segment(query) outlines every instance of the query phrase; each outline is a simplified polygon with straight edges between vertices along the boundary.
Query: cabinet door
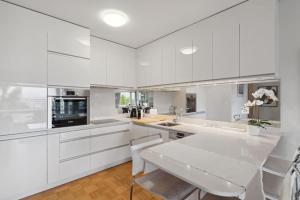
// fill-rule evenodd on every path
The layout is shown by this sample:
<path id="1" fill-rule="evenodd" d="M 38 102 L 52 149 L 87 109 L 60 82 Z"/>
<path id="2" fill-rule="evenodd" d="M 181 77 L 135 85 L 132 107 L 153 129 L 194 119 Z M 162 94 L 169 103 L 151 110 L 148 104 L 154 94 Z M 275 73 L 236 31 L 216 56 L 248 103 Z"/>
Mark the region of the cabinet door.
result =
<path id="1" fill-rule="evenodd" d="M 90 30 L 64 21 L 48 17 L 48 50 L 50 51 L 81 57 L 86 58 L 90 58 Z"/>
<path id="2" fill-rule="evenodd" d="M 276 72 L 276 26 L 277 18 L 276 20 L 277 4 L 278 2 L 274 0 L 269 0 L 267 1 L 250 1 L 243 4 L 237 7 L 239 13 L 237 18 L 240 19 L 240 35 L 241 33 L 240 42 L 240 76 L 248 76 L 255 75 L 272 74 Z"/>
<path id="3" fill-rule="evenodd" d="M 91 58 L 90 63 L 91 71 L 90 69 L 91 75 L 90 74 L 91 80 L 91 84 L 102 85 L 106 85 L 107 83 L 107 54 L 109 43 L 108 41 L 103 40 L 93 37 L 91 39 Z"/>
<path id="4" fill-rule="evenodd" d="M 0 189 L 1 199 L 16 199 L 16 195 L 20 195 L 26 192 L 36 190 L 47 185 L 47 136 L 38 136 L 34 137 L 20 139 L 16 139 L 4 141 L 0 141 L 0 177 L 1 175 L 0 184 Z"/>
<path id="5" fill-rule="evenodd" d="M 160 85 L 162 82 L 162 55 L 160 42 L 155 42 L 148 47 L 148 55 L 150 62 L 150 74 L 149 72 L 150 77 L 149 81 L 149 85 Z"/>
<path id="6" fill-rule="evenodd" d="M 175 83 L 175 75 L 176 77 L 175 70 L 175 53 L 176 53 L 174 37 L 172 36 L 168 36 L 170 37 L 163 38 L 161 43 L 162 47 L 162 84 L 170 84 Z"/>
<path id="7" fill-rule="evenodd" d="M 21 84 L 40 84 L 47 85 L 47 33 L 44 28 L 43 24 L 44 16 L 26 9 L 0 1 L 0 22 L 1 26 L 0 37 L 0 78 L 1 82 L 5 82 Z"/>
<path id="8" fill-rule="evenodd" d="M 227 11 L 219 14 L 213 17 L 211 21 L 213 25 L 213 79 L 232 78 L 239 77 L 239 24 L 235 21 L 233 12 Z"/>
<path id="9" fill-rule="evenodd" d="M 124 162 L 125 159 L 129 159 L 130 157 L 130 150 L 129 146 L 125 146 L 123 147 L 117 148 L 102 152 L 101 152 L 91 155 L 91 169 L 94 169 L 106 167 L 111 167 L 111 166 L 119 163 L 120 162 Z"/>
<path id="10" fill-rule="evenodd" d="M 124 69 L 124 62 L 125 58 L 124 51 L 125 46 L 124 48 L 123 46 L 111 43 L 108 48 L 108 56 L 107 61 L 108 65 L 107 70 L 107 81 L 108 85 L 115 86 L 123 86 L 124 82 L 124 76 L 123 74 L 125 70 Z"/>
<path id="11" fill-rule="evenodd" d="M 193 55 L 193 81 L 199 81 L 208 80 L 212 79 L 212 54 L 213 56 L 212 47 L 213 43 L 212 32 L 211 26 L 208 23 L 204 22 L 200 22 L 200 23 L 194 26 L 193 29 L 193 50 L 194 48 L 195 52 Z"/>
<path id="12" fill-rule="evenodd" d="M 177 33 L 176 34 L 175 39 L 176 37 L 176 81 L 177 83 L 184 82 L 191 82 L 193 78 L 193 53 L 194 55 L 195 51 L 193 48 L 191 33 L 191 29 L 189 28 L 181 31 Z"/>
<path id="13" fill-rule="evenodd" d="M 48 83 L 49 85 L 60 86 L 83 87 L 90 87 L 89 59 L 80 58 L 71 56 L 61 55 L 62 54 L 49 53 L 48 56 Z"/>
<path id="14" fill-rule="evenodd" d="M 150 65 L 151 61 L 148 55 L 147 51 L 148 50 L 144 47 L 137 50 L 137 84 L 139 87 L 148 86 L 150 85 L 150 81 L 151 77 L 150 72 L 151 74 L 151 69 Z"/>
<path id="15" fill-rule="evenodd" d="M 130 48 L 126 48 L 128 49 L 125 49 L 125 62 L 124 60 L 125 67 L 123 75 L 124 75 L 124 86 L 129 87 L 136 87 L 136 50 Z"/>

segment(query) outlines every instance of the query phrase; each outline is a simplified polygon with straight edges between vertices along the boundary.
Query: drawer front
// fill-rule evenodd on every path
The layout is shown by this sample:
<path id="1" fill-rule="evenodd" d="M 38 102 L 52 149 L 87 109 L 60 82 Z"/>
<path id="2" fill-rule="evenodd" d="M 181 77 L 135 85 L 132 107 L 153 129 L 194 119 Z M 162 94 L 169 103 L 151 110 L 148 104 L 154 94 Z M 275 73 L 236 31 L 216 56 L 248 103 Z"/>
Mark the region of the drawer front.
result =
<path id="1" fill-rule="evenodd" d="M 127 131 L 125 132 L 121 132 L 108 135 L 98 136 L 100 137 L 95 137 L 91 138 L 91 151 L 92 153 L 95 152 L 120 146 L 124 145 L 129 144 L 130 136 L 129 132 Z"/>
<path id="2" fill-rule="evenodd" d="M 76 176 L 89 170 L 90 168 L 90 157 L 88 156 L 84 157 L 60 163 L 60 169 L 59 167 L 60 178 L 63 179 L 70 178 Z"/>
<path id="3" fill-rule="evenodd" d="M 90 130 L 87 129 L 87 130 L 72 131 L 63 133 L 60 134 L 60 141 L 71 140 L 84 137 L 88 137 L 90 134 Z"/>
<path id="4" fill-rule="evenodd" d="M 130 151 L 129 146 L 126 146 L 122 147 L 106 151 L 91 155 L 91 168 L 93 169 L 107 166 L 108 165 L 115 164 L 113 163 L 119 162 L 130 157 Z"/>
<path id="5" fill-rule="evenodd" d="M 69 142 L 65 142 L 60 144 L 60 160 L 70 159 L 71 158 L 83 155 L 90 153 L 90 140 L 88 137 L 87 139 L 77 140 Z"/>
<path id="6" fill-rule="evenodd" d="M 115 132 L 130 130 L 128 129 L 130 128 L 129 124 L 125 124 L 123 125 L 113 126 L 100 128 L 92 129 L 91 131 L 91 135 L 103 135 Z"/>

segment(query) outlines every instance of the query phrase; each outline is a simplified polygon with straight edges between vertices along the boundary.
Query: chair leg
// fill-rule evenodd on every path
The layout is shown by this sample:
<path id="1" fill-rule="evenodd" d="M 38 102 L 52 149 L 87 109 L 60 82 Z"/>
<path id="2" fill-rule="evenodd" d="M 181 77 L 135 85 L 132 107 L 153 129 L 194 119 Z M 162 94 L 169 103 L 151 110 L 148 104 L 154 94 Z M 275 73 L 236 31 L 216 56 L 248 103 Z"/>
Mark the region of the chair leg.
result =
<path id="1" fill-rule="evenodd" d="M 134 199 L 133 198 L 133 195 L 134 183 L 131 184 L 130 195 L 130 200 Z"/>

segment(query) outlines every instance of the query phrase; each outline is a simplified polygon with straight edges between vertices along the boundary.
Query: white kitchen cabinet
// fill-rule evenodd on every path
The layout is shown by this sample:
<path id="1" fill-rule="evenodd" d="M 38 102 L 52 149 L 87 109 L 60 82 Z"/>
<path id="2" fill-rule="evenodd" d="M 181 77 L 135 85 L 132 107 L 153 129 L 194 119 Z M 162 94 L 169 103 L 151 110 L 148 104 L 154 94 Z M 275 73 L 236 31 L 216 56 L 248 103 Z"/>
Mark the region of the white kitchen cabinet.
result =
<path id="1" fill-rule="evenodd" d="M 148 49 L 148 55 L 150 62 L 150 72 L 148 75 L 150 76 L 149 83 L 150 86 L 156 85 L 160 85 L 162 82 L 162 54 L 160 42 L 156 42 L 151 44 L 147 47 Z"/>
<path id="2" fill-rule="evenodd" d="M 90 72 L 91 84 L 100 85 L 107 85 L 107 53 L 109 45 L 109 42 L 95 37 L 91 37 L 91 53 L 90 68 Z"/>
<path id="3" fill-rule="evenodd" d="M 119 162 L 124 162 L 124 160 L 129 160 L 130 156 L 131 158 L 130 151 L 128 144 L 127 146 L 125 146 L 113 149 L 106 151 L 101 152 L 94 154 L 91 155 L 91 169 L 97 169 L 111 166 L 117 164 L 119 164 Z"/>
<path id="4" fill-rule="evenodd" d="M 193 81 L 196 81 L 211 80 L 213 76 L 212 75 L 213 65 L 212 67 L 213 51 L 213 35 L 212 30 L 210 24 L 206 22 L 201 22 L 201 23 L 194 25 L 192 29 L 193 49 L 196 51 L 193 55 Z"/>
<path id="5" fill-rule="evenodd" d="M 210 22 L 212 23 L 213 29 L 213 79 L 234 78 L 240 77 L 239 76 L 239 24 L 236 22 L 234 12 L 233 14 L 230 9 L 213 17 Z"/>
<path id="6" fill-rule="evenodd" d="M 89 59 L 81 58 L 70 56 L 59 54 L 49 52 L 48 55 L 48 85 L 59 86 L 82 87 L 90 87 L 90 79 L 89 64 L 90 60 Z"/>
<path id="7" fill-rule="evenodd" d="M 20 196 L 31 191 L 37 190 L 47 185 L 47 138 L 46 134 L 41 136 L 30 137 L 26 138 L 14 139 L 4 141 L 0 141 L 0 177 L 1 175 L 0 184 L 0 199 L 16 199 Z"/>
<path id="8" fill-rule="evenodd" d="M 90 153 L 90 139 L 88 138 L 84 139 L 80 139 L 72 141 L 60 143 L 60 159 L 62 160 L 71 159 L 80 156 L 86 155 Z"/>
<path id="9" fill-rule="evenodd" d="M 237 19 L 241 20 L 240 21 L 240 76 L 248 76 L 257 75 L 272 74 L 276 73 L 276 37 L 277 29 L 276 31 L 277 24 L 278 0 L 268 0 L 264 1 L 254 0 L 245 3 L 236 8 L 238 12 Z"/>
<path id="10" fill-rule="evenodd" d="M 161 42 L 162 54 L 162 84 L 170 84 L 175 83 L 176 70 L 175 69 L 175 55 L 176 53 L 174 36 L 170 36 L 163 38 Z"/>
<path id="11" fill-rule="evenodd" d="M 229 10 L 215 16 L 209 20 L 213 27 L 213 79 L 234 78 L 239 77 L 239 24 L 235 20 L 235 15 Z"/>
<path id="12" fill-rule="evenodd" d="M 137 78 L 137 85 L 140 87 L 148 86 L 150 85 L 151 77 L 150 72 L 151 74 L 150 57 L 148 56 L 147 49 L 145 48 L 141 48 L 137 50 Z"/>
<path id="13" fill-rule="evenodd" d="M 44 28 L 43 22 L 44 24 L 45 17 L 35 12 L 1 1 L 0 4 L 0 22 L 1 26 L 0 37 L 0 79 L 2 83 L 30 84 L 47 85 L 47 33 Z"/>
<path id="14" fill-rule="evenodd" d="M 124 84 L 124 77 L 125 67 L 124 62 L 125 58 L 124 51 L 124 47 L 120 45 L 111 43 L 108 48 L 107 61 L 107 84 L 113 86 L 123 86 Z"/>
<path id="15" fill-rule="evenodd" d="M 60 172 L 60 178 L 61 180 L 68 179 L 73 179 L 73 178 L 82 176 L 82 175 L 90 170 L 90 156 L 83 156 L 85 157 L 81 157 L 74 159 L 66 161 L 60 163 L 59 174 Z"/>
<path id="16" fill-rule="evenodd" d="M 138 53 L 137 60 L 138 58 L 137 64 L 138 70 L 137 68 L 138 74 L 138 78 L 137 76 L 139 86 L 149 86 L 160 85 L 162 82 L 162 54 L 161 49 L 159 44 L 155 42 L 139 49 L 137 55 Z"/>
<path id="17" fill-rule="evenodd" d="M 49 17 L 47 18 L 48 42 L 48 50 L 51 51 L 64 54 L 86 58 L 90 58 L 90 30 L 86 28 L 82 27 L 54 18 Z"/>
<path id="18" fill-rule="evenodd" d="M 186 82 L 191 82 L 193 79 L 193 54 L 195 51 L 193 48 L 193 46 L 191 34 L 191 28 L 187 28 L 176 33 L 175 38 L 176 54 L 176 62 L 175 60 L 176 65 L 175 72 L 176 70 L 176 75 L 175 79 L 177 83 Z"/>
<path id="19" fill-rule="evenodd" d="M 161 129 L 149 127 L 148 126 L 132 125 L 132 128 L 130 132 L 130 137 L 132 141 L 133 139 L 133 144 L 137 144 L 149 141 L 154 139 L 159 138 L 159 134 L 161 134 L 164 141 L 169 141 L 169 132 L 170 131 Z M 152 136 L 154 137 L 151 137 Z"/>
<path id="20" fill-rule="evenodd" d="M 125 48 L 124 53 L 125 53 L 124 62 L 124 74 L 123 72 L 124 80 L 124 86 L 127 87 L 132 87 L 130 88 L 136 87 L 136 50 L 134 49 L 129 48 Z"/>
<path id="21" fill-rule="evenodd" d="M 100 136 L 92 137 L 91 140 L 91 152 L 96 152 L 105 150 L 118 147 L 120 146 L 127 145 L 129 144 L 130 136 L 130 135 L 129 131 L 123 131 L 125 132 L 121 132 L 104 135 Z"/>
<path id="22" fill-rule="evenodd" d="M 60 179 L 59 167 L 60 157 L 60 134 L 51 134 L 53 135 L 48 135 L 48 176 L 48 184 L 52 184 L 59 181 Z"/>

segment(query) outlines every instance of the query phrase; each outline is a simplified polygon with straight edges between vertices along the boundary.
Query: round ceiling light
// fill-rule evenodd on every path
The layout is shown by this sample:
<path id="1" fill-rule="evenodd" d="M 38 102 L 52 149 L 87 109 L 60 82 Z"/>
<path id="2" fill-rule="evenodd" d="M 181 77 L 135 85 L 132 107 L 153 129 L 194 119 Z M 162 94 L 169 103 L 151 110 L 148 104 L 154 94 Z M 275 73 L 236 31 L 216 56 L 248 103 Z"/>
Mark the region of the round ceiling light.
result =
<path id="1" fill-rule="evenodd" d="M 114 27 L 120 27 L 124 25 L 128 22 L 129 18 L 128 17 L 124 12 L 117 10 L 109 9 L 101 12 L 101 19 L 108 25 Z"/>

